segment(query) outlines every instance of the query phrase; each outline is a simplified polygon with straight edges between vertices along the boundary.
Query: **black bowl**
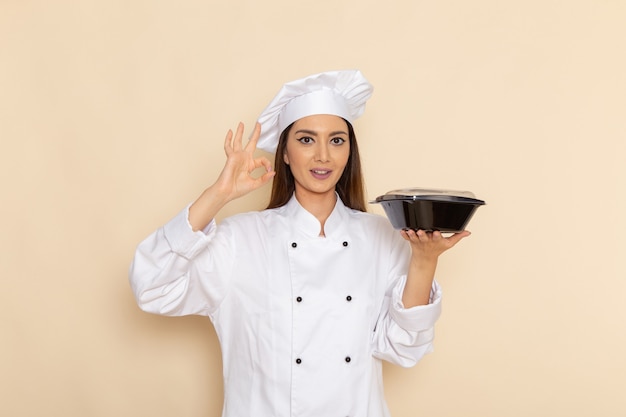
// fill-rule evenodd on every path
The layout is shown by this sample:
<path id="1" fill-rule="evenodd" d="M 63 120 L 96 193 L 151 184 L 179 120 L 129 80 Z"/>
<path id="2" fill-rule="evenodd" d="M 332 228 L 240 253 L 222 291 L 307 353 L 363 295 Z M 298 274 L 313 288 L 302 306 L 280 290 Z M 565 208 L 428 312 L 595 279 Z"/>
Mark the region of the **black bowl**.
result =
<path id="1" fill-rule="evenodd" d="M 417 188 L 390 191 L 371 202 L 381 204 L 393 227 L 397 229 L 406 229 L 448 232 L 458 232 L 463 231 L 478 207 L 486 203 L 474 197 L 473 193 L 465 191 L 440 190 Z"/>

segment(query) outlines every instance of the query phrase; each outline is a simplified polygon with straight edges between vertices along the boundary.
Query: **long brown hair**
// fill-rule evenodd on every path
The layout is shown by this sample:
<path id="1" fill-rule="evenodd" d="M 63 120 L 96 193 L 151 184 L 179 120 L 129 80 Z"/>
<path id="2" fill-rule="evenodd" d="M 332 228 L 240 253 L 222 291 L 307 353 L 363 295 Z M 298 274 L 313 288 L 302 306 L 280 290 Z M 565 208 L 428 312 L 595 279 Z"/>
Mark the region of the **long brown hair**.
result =
<path id="1" fill-rule="evenodd" d="M 336 185 L 335 189 L 342 201 L 346 206 L 356 210 L 366 212 L 364 184 L 360 159 L 355 132 L 351 124 L 346 121 L 348 127 L 350 150 L 350 154 L 348 160 L 341 177 Z M 273 181 L 271 194 L 268 209 L 280 207 L 286 204 L 291 198 L 295 190 L 295 181 L 289 165 L 285 164 L 284 157 L 288 136 L 293 124 L 293 122 L 281 133 L 275 156 L 275 160 L 274 167 L 276 174 Z"/>

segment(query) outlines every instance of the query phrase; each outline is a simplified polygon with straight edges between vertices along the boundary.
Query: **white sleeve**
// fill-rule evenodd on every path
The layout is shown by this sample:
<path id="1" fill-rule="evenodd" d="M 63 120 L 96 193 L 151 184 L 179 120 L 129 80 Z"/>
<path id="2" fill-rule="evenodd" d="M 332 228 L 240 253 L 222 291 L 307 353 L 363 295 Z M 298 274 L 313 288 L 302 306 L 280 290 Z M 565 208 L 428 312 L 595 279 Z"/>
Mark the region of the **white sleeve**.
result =
<path id="1" fill-rule="evenodd" d="M 434 326 L 441 313 L 441 288 L 435 280 L 432 285 L 429 304 L 405 309 L 402 303 L 402 295 L 407 278 L 403 275 L 394 286 L 390 295 L 386 296 L 374 337 L 374 356 L 379 358 L 404 367 L 410 367 L 414 365 L 426 354 L 433 350 Z"/>
<path id="2" fill-rule="evenodd" d="M 154 232 L 138 245 L 130 269 L 129 280 L 139 307 L 144 311 L 156 314 L 175 316 L 195 314 L 208 315 L 216 309 L 226 292 L 229 265 L 232 265 L 232 251 L 228 250 L 228 234 L 222 233 L 218 238 L 217 227 L 214 221 L 203 231 L 193 231 L 188 222 L 188 206 L 165 225 Z"/>

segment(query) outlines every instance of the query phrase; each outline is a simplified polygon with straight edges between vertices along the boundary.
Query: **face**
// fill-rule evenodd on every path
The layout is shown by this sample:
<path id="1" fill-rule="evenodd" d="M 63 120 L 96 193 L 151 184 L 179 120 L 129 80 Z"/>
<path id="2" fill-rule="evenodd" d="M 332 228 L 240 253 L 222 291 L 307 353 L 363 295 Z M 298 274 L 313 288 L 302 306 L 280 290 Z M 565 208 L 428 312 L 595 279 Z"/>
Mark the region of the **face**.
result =
<path id="1" fill-rule="evenodd" d="M 288 135 L 285 151 L 283 156 L 285 163 L 289 165 L 295 180 L 295 188 L 296 194 L 300 199 L 312 197 L 324 197 L 335 198 L 335 186 L 340 178 L 348 161 L 350 153 L 349 133 L 347 124 L 342 118 L 332 115 L 312 115 L 298 120 L 293 125 Z"/>

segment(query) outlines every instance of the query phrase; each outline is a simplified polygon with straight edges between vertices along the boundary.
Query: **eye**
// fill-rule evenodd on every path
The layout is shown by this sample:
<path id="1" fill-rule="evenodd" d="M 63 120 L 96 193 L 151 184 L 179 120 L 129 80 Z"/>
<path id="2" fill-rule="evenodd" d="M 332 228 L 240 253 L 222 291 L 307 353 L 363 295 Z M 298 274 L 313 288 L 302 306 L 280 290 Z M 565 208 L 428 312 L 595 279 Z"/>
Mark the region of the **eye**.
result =
<path id="1" fill-rule="evenodd" d="M 336 137 L 331 139 L 330 143 L 334 145 L 340 145 L 346 142 L 346 141 L 344 138 L 340 137 Z"/>
<path id="2" fill-rule="evenodd" d="M 310 144 L 314 142 L 314 139 L 310 137 L 300 137 L 302 138 L 297 138 L 298 141 L 303 144 Z"/>

